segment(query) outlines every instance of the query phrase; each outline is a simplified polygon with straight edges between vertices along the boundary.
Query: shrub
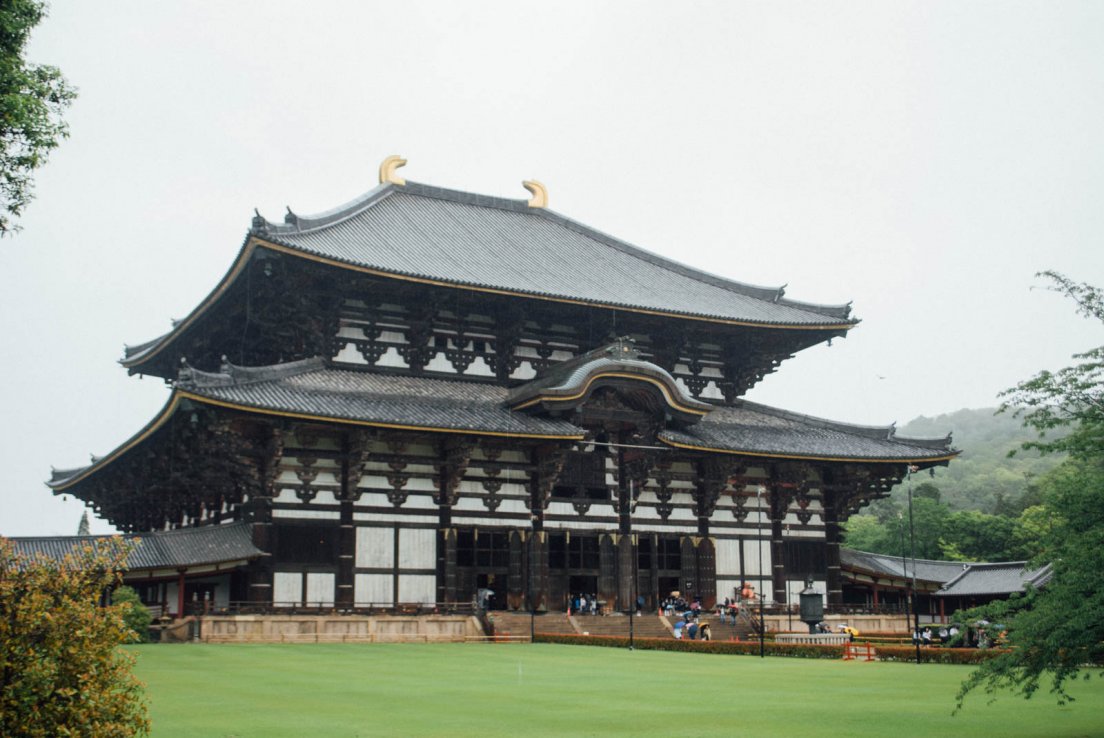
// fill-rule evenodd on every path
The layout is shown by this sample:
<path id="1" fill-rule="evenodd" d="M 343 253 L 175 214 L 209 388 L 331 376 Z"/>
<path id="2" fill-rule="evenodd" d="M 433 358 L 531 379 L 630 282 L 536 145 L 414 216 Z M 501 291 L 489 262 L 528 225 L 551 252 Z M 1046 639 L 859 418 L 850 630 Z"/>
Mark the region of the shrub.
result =
<path id="1" fill-rule="evenodd" d="M 115 590 L 112 594 L 112 604 L 119 608 L 124 622 L 132 633 L 129 642 L 147 642 L 149 638 L 149 629 L 152 617 L 147 607 L 142 603 L 138 594 L 133 588 L 124 585 Z"/>
<path id="2" fill-rule="evenodd" d="M 120 582 L 120 571 L 129 549 L 120 539 L 106 539 L 84 547 L 58 561 L 47 558 L 24 558 L 16 555 L 11 544 L 0 537 L 0 735 L 12 738 L 52 738 L 56 736 L 94 736 L 98 738 L 123 738 L 148 733 L 149 727 L 141 686 L 129 671 L 134 659 L 117 648 L 132 632 L 124 622 L 120 608 L 99 606 L 104 593 Z"/>
<path id="3" fill-rule="evenodd" d="M 687 639 L 645 638 L 634 638 L 634 647 L 638 649 L 730 655 L 758 655 L 760 651 L 759 641 L 703 641 Z M 837 659 L 842 657 L 842 645 L 786 644 L 767 641 L 762 645 L 766 655 L 824 659 Z M 537 633 L 534 642 L 621 648 L 628 648 L 629 638 L 621 636 L 596 636 L 545 634 Z"/>

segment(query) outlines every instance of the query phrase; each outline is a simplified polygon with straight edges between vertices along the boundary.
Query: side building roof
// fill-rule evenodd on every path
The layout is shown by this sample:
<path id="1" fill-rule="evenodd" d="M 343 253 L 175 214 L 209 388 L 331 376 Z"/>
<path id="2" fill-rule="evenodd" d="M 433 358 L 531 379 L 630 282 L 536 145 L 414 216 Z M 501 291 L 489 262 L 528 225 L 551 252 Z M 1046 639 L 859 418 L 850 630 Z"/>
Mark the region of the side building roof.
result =
<path id="1" fill-rule="evenodd" d="M 263 552 L 253 546 L 250 525 L 241 522 L 227 524 L 125 535 L 124 538 L 133 542 L 135 546 L 127 557 L 127 571 L 174 569 L 247 561 L 261 556 Z M 62 536 L 58 537 L 20 537 L 8 539 L 13 543 L 16 553 L 25 557 L 44 557 L 58 561 L 81 546 L 103 540 L 110 536 Z"/>
<path id="2" fill-rule="evenodd" d="M 859 322 L 850 316 L 850 306 L 804 303 L 786 298 L 784 288 L 758 287 L 720 277 L 646 251 L 542 207 L 530 207 L 527 201 L 493 197 L 408 182 L 402 185 L 386 183 L 350 203 L 320 215 L 307 217 L 289 212 L 284 223 L 273 223 L 257 215 L 239 257 L 221 282 L 201 304 L 163 336 L 128 348 L 121 364 L 134 368 L 155 355 L 182 333 L 224 294 L 256 250 L 264 249 L 384 277 L 446 287 L 748 326 L 825 331 L 825 338 L 843 333 Z"/>
<path id="3" fill-rule="evenodd" d="M 1007 595 L 1025 591 L 1025 586 L 1042 587 L 1051 579 L 1053 565 L 1047 564 L 1041 567 L 1029 567 L 1026 562 L 983 563 L 971 565 L 954 579 L 947 582 L 936 594 L 942 597 Z"/>

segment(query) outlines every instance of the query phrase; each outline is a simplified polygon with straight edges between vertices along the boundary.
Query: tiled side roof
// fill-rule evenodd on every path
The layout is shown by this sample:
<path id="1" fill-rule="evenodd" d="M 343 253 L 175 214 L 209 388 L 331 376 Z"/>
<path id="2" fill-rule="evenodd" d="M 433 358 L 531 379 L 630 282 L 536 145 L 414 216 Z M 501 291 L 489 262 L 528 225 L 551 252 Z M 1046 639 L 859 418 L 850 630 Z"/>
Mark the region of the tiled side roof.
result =
<path id="1" fill-rule="evenodd" d="M 614 306 L 767 325 L 821 327 L 854 325 L 849 306 L 812 305 L 783 298 L 784 289 L 756 287 L 725 279 L 664 258 L 590 228 L 544 208 L 529 208 L 526 201 L 495 198 L 408 182 L 404 186 L 383 185 L 362 198 L 323 215 L 309 218 L 289 215 L 286 225 L 255 220 L 254 232 L 260 239 L 307 253 L 392 274 L 451 284 Z"/>
<path id="2" fill-rule="evenodd" d="M 541 418 L 513 412 L 505 407 L 507 389 L 496 385 L 326 368 L 309 360 L 288 365 L 290 372 L 282 376 L 271 371 L 255 380 L 251 375 L 214 374 L 192 371 L 191 380 L 179 383 L 179 388 L 190 395 L 243 407 L 383 425 L 478 433 L 567 438 L 581 437 L 582 430 L 567 421 Z M 253 369 L 239 370 L 230 371 L 259 372 Z"/>
<path id="3" fill-rule="evenodd" d="M 917 580 L 942 584 L 962 575 L 964 569 L 974 564 L 967 562 L 941 561 L 905 558 L 841 548 L 840 553 L 841 563 L 843 568 L 902 579 L 912 577 L 914 565 Z"/>
<path id="4" fill-rule="evenodd" d="M 244 522 L 168 531 L 126 535 L 127 540 L 138 540 L 127 560 L 127 569 L 132 570 L 174 568 L 246 560 L 260 556 L 262 552 L 253 545 L 250 526 Z M 67 536 L 60 537 L 11 538 L 17 553 L 24 556 L 41 556 L 59 560 L 82 544 L 104 540 L 106 536 Z"/>
<path id="5" fill-rule="evenodd" d="M 901 461 L 923 462 L 948 459 L 954 455 L 949 437 L 937 439 L 911 439 L 896 436 L 893 426 L 875 427 L 845 424 L 792 413 L 745 401 L 738 406 L 718 407 L 695 426 L 680 430 L 667 430 L 660 434 L 661 440 L 678 446 L 759 455 L 804 458 Z"/>
<path id="6" fill-rule="evenodd" d="M 1026 583 L 1039 588 L 1049 581 L 1052 570 L 1051 565 L 1035 568 L 1028 568 L 1025 562 L 1005 562 L 1003 563 L 992 563 L 974 564 L 964 571 L 956 578 L 946 583 L 937 594 L 941 596 L 962 596 L 1005 595 L 1024 591 Z"/>

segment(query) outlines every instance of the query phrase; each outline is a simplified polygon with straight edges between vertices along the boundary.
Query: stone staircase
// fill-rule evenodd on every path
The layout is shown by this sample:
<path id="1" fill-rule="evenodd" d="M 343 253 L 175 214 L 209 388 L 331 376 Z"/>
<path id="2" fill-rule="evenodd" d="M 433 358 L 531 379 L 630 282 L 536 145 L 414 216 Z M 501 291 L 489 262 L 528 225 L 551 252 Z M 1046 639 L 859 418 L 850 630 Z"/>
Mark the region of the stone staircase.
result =
<path id="1" fill-rule="evenodd" d="M 571 616 L 571 618 L 580 633 L 588 633 L 594 636 L 610 636 L 629 637 L 629 617 L 625 615 L 593 616 Z M 649 638 L 671 638 L 672 634 L 669 625 L 665 619 L 658 617 L 654 614 L 646 614 L 633 618 L 633 629 L 634 637 Z"/>
<path id="2" fill-rule="evenodd" d="M 492 611 L 489 616 L 493 618 L 495 636 L 521 637 L 528 638 L 531 631 L 531 617 L 528 612 Z M 544 633 L 567 635 L 574 635 L 578 634 L 571 621 L 565 613 L 550 612 L 533 616 L 532 628 L 537 634 Z"/>

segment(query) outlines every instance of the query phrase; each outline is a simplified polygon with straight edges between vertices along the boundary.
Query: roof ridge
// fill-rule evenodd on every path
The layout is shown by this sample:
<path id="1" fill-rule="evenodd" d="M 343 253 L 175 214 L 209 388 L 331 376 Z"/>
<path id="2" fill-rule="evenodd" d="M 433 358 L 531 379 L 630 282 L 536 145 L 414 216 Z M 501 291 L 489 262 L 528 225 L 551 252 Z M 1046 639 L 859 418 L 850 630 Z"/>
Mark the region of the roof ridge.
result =
<path id="1" fill-rule="evenodd" d="M 183 359 L 177 376 L 176 385 L 184 389 L 194 388 L 236 386 L 279 379 L 325 368 L 325 361 L 321 356 L 317 356 L 289 362 L 253 367 L 235 365 L 227 361 L 225 356 L 218 372 L 209 372 L 193 367 Z"/>
<path id="2" fill-rule="evenodd" d="M 914 438 L 896 435 L 896 422 L 883 426 L 848 423 L 796 412 L 746 400 L 742 400 L 738 405 L 767 414 L 808 424 L 830 430 L 834 430 L 879 440 L 884 440 L 904 445 L 912 445 L 926 448 L 941 449 L 949 447 L 952 439 L 951 432 L 944 437 Z"/>

